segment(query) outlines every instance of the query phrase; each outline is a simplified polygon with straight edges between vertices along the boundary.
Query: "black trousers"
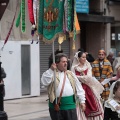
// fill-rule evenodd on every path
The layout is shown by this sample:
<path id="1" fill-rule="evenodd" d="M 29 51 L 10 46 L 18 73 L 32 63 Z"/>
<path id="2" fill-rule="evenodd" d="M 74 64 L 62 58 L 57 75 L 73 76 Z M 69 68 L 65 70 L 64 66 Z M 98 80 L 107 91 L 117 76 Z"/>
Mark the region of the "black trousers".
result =
<path id="1" fill-rule="evenodd" d="M 49 110 L 50 116 L 52 120 L 77 120 L 77 116 L 76 109 L 66 110 L 61 110 L 58 112 L 53 109 L 49 108 Z"/>

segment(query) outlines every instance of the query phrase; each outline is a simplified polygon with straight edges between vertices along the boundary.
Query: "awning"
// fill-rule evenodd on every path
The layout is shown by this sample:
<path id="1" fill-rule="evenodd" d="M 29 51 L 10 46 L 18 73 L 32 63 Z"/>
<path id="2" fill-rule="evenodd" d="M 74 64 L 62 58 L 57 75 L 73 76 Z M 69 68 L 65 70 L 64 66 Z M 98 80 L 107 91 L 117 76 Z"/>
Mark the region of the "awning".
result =
<path id="1" fill-rule="evenodd" d="M 93 22 L 102 23 L 100 22 L 105 23 L 113 23 L 115 21 L 114 18 L 115 17 L 107 16 L 97 15 L 85 14 L 77 13 L 78 17 L 79 22 L 80 21 L 89 22 Z"/>

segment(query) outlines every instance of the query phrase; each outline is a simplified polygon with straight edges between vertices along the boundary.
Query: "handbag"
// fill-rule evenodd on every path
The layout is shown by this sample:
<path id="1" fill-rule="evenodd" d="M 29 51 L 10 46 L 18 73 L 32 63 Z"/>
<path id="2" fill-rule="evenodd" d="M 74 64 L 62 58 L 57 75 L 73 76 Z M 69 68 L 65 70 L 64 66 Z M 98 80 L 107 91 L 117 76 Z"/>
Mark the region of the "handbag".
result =
<path id="1" fill-rule="evenodd" d="M 58 99 L 57 105 L 56 102 L 54 106 L 55 111 L 59 111 L 60 109 L 59 104 L 60 106 L 60 99 L 61 99 L 64 88 L 65 83 L 66 79 L 66 72 L 65 70 L 64 77 L 64 78 L 61 90 L 60 95 Z"/>

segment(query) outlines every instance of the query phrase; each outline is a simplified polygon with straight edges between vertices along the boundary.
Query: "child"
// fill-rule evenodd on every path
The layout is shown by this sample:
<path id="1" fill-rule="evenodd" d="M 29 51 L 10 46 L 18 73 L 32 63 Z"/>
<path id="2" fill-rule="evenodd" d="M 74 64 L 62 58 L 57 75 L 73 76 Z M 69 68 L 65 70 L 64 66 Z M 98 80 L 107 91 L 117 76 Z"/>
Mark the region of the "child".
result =
<path id="1" fill-rule="evenodd" d="M 119 114 L 118 109 L 120 111 L 120 79 L 118 80 L 111 85 L 110 89 L 110 93 L 109 98 L 105 103 L 104 120 L 120 120 L 120 113 Z M 110 105 L 109 102 L 110 100 L 114 101 L 115 104 L 114 105 Z M 116 104 L 116 107 L 113 106 Z"/>

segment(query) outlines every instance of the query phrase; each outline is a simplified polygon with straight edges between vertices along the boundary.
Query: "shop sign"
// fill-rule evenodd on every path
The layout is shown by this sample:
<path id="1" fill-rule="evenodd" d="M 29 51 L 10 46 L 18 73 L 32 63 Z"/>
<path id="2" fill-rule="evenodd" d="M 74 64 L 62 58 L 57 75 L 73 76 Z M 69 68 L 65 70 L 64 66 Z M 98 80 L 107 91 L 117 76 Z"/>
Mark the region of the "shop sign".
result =
<path id="1" fill-rule="evenodd" d="M 118 40 L 120 40 L 120 34 L 118 34 Z"/>
<path id="2" fill-rule="evenodd" d="M 76 12 L 79 13 L 89 13 L 89 0 L 76 0 Z"/>

